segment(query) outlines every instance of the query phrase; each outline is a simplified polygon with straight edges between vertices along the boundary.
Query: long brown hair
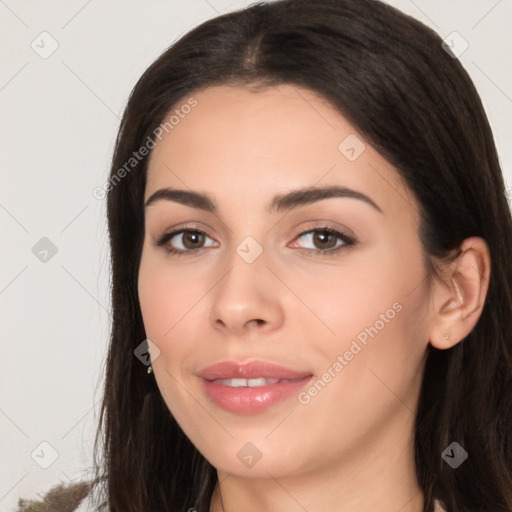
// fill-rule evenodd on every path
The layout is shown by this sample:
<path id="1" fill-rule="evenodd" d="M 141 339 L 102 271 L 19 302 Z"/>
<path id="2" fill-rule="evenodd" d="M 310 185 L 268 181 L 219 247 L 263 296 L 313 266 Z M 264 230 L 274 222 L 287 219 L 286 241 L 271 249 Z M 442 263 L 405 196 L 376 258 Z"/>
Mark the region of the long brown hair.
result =
<path id="1" fill-rule="evenodd" d="M 217 472 L 186 437 L 164 403 L 154 378 L 134 355 L 134 349 L 146 338 L 137 293 L 137 281 L 144 231 L 143 201 L 146 181 L 147 156 L 126 168 L 133 155 L 151 139 L 170 111 L 185 103 L 196 92 L 211 85 L 228 84 L 243 87 L 263 87 L 286 83 L 310 88 L 332 103 L 397 170 L 415 196 L 421 211 L 420 235 L 431 277 L 436 278 L 435 259 L 447 258 L 469 236 L 483 237 L 490 247 L 492 268 L 489 288 L 482 314 L 472 332 L 452 349 L 441 351 L 429 346 L 415 428 L 415 460 L 418 479 L 425 496 L 424 512 L 431 512 L 436 498 L 451 512 L 486 511 L 512 511 L 512 219 L 494 141 L 479 95 L 460 61 L 443 49 L 441 37 L 418 21 L 377 0 L 282 0 L 258 4 L 208 20 L 171 45 L 145 72 L 132 91 L 119 130 L 107 194 L 107 212 L 111 251 L 113 320 L 100 422 L 94 452 L 104 451 L 97 461 L 98 490 L 111 512 L 180 512 L 193 508 L 200 512 L 208 512 Z M 441 457 L 442 451 L 455 440 L 470 454 L 468 460 L 454 471 Z"/>

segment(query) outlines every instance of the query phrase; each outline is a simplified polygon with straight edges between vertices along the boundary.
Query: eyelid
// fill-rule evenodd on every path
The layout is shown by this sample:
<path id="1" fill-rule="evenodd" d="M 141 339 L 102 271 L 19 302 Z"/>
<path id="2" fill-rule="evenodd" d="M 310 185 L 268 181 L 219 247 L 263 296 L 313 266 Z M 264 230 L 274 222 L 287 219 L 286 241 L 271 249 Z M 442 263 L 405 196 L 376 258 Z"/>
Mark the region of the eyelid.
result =
<path id="1" fill-rule="evenodd" d="M 355 233 L 350 229 L 345 226 L 335 222 L 324 219 L 315 220 L 300 224 L 300 230 L 295 236 L 295 238 L 302 235 L 312 231 L 332 230 L 338 232 L 346 237 L 354 240 L 355 242 L 357 239 Z"/>

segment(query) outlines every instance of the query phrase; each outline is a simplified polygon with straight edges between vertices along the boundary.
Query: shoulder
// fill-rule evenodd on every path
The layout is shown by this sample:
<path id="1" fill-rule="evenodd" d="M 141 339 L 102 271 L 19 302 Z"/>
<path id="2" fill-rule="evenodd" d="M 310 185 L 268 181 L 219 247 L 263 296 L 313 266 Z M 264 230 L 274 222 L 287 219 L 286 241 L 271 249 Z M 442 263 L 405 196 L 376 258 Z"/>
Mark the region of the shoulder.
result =
<path id="1" fill-rule="evenodd" d="M 51 488 L 42 498 L 42 500 L 26 500 L 19 497 L 17 512 L 92 512 L 95 510 L 91 499 L 91 492 L 93 485 L 92 481 L 58 484 Z"/>

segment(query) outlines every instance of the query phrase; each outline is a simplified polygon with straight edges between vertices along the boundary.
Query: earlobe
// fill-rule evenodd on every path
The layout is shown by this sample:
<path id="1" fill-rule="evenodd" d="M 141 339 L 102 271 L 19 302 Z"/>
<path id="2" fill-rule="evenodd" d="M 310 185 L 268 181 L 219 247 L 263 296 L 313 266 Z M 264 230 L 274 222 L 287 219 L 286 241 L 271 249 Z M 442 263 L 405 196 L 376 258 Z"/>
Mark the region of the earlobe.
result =
<path id="1" fill-rule="evenodd" d="M 431 328 L 430 343 L 436 348 L 442 350 L 449 349 L 463 339 L 456 336 L 457 330 L 453 329 L 462 316 L 462 310 L 464 303 L 459 287 L 456 283 L 455 279 L 451 278 L 452 286 L 450 297 L 443 304 L 436 316 L 436 320 L 432 329 Z"/>
<path id="2" fill-rule="evenodd" d="M 471 237 L 462 242 L 460 255 L 452 265 L 452 269 L 443 283 L 439 283 L 432 292 L 436 295 L 434 303 L 440 305 L 436 312 L 434 309 L 429 339 L 431 344 L 438 349 L 449 349 L 465 338 L 474 328 L 482 312 L 488 288 L 490 275 L 490 252 L 486 242 L 480 237 Z"/>

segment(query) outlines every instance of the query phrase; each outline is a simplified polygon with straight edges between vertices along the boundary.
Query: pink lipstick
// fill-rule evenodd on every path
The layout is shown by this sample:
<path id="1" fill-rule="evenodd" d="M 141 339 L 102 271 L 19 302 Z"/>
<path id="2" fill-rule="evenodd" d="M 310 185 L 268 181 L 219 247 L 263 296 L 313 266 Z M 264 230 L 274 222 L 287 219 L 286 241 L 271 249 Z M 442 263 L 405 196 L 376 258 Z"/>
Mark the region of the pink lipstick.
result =
<path id="1" fill-rule="evenodd" d="M 240 414 L 253 414 L 261 412 L 286 399 L 297 394 L 312 379 L 312 373 L 305 371 L 298 371 L 274 364 L 262 361 L 253 361 L 246 363 L 239 363 L 232 361 L 224 361 L 209 366 L 199 371 L 198 375 L 202 380 L 204 390 L 208 398 L 219 407 L 227 411 Z"/>

